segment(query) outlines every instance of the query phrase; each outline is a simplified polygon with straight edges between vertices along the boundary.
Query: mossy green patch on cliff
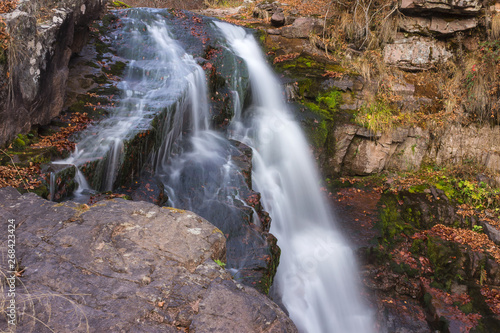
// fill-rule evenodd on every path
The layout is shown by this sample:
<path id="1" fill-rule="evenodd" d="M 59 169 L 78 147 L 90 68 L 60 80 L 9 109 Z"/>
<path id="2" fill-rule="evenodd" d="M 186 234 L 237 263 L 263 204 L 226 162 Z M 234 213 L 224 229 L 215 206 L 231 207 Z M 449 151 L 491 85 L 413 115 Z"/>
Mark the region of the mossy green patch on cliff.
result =
<path id="1" fill-rule="evenodd" d="M 468 264 L 467 254 L 463 251 L 462 251 L 459 244 L 446 241 L 438 237 L 428 236 L 426 244 L 427 251 L 426 255 L 433 267 L 433 286 L 446 291 L 450 291 L 451 286 L 453 282 L 461 282 L 468 278 L 464 268 Z"/>
<path id="2" fill-rule="evenodd" d="M 415 228 L 412 224 L 405 220 L 402 216 L 401 206 L 398 197 L 392 194 L 384 194 L 381 198 L 379 205 L 380 207 L 380 215 L 379 228 L 381 232 L 381 236 L 379 242 L 391 248 L 395 244 L 401 240 L 405 236 L 411 236 L 415 232 Z"/>

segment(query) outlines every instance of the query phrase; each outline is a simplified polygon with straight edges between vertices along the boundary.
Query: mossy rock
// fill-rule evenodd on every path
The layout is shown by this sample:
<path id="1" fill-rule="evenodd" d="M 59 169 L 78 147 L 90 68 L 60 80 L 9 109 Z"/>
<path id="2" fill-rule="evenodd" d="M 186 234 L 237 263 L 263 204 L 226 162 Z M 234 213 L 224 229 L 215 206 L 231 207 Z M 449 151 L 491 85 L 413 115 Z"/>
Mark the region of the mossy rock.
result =
<path id="1" fill-rule="evenodd" d="M 434 273 L 434 284 L 441 289 L 449 291 L 453 282 L 462 279 L 467 279 L 466 273 L 464 272 L 463 267 L 467 267 L 469 261 L 468 257 L 458 243 L 446 241 L 438 237 L 429 236 L 427 240 L 427 257 L 430 261 L 433 267 Z"/>
<path id="2" fill-rule="evenodd" d="M 26 146 L 26 145 L 25 141 L 18 137 L 12 142 L 12 144 L 13 148 L 18 151 L 24 150 Z"/>
<path id="3" fill-rule="evenodd" d="M 414 234 L 415 230 L 414 226 L 408 223 L 402 218 L 401 209 L 399 202 L 399 198 L 391 193 L 389 194 L 383 194 L 379 202 L 380 220 L 378 224 L 381 234 L 379 241 L 379 243 L 389 246 L 390 249 L 397 243 L 402 240 L 403 236 L 402 235 L 410 236 Z"/>

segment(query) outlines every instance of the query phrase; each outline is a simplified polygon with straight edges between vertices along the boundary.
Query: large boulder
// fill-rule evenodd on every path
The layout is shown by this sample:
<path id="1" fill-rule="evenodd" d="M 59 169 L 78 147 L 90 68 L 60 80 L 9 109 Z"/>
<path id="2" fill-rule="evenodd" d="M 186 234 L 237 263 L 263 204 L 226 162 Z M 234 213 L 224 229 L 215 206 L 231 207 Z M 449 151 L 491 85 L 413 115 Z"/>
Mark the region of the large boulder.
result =
<path id="1" fill-rule="evenodd" d="M 317 34 L 323 32 L 323 26 L 322 22 L 318 19 L 302 17 L 295 20 L 292 25 L 281 28 L 281 33 L 283 37 L 290 38 L 309 38 L 311 34 Z"/>
<path id="2" fill-rule="evenodd" d="M 387 64 L 395 66 L 405 70 L 424 70 L 432 68 L 435 65 L 440 62 L 444 62 L 451 58 L 452 53 L 447 50 L 444 42 L 438 41 L 430 38 L 413 36 L 415 37 L 401 38 L 391 44 L 387 44 L 384 49 L 384 60 Z"/>
<path id="3" fill-rule="evenodd" d="M 177 332 L 181 330 L 193 332 L 298 332 L 292 322 L 276 304 L 253 288 L 243 286 L 233 280 L 226 270 L 219 266 L 225 261 L 226 251 L 225 239 L 219 229 L 200 217 L 188 211 L 160 207 L 144 202 L 131 202 L 120 199 L 100 202 L 92 207 L 71 202 L 56 204 L 45 200 L 33 194 L 21 195 L 12 188 L 2 188 L 0 192 L 0 224 L 5 232 L 1 233 L 1 267 L 7 268 L 7 232 L 10 218 L 15 220 L 15 256 L 18 264 L 16 282 L 17 331 L 29 332 Z M 0 330 L 8 330 L 7 316 L 3 315 L 0 319 Z M 9 301 L 6 288 L 2 288 L 1 299 Z M 3 277 L 11 277 L 12 273 L 2 271 Z"/>
<path id="4" fill-rule="evenodd" d="M 5 97 L 0 99 L 0 147 L 18 133 L 29 131 L 30 127 L 37 124 L 46 124 L 61 112 L 64 102 L 65 88 L 68 75 L 68 65 L 71 55 L 81 49 L 86 41 L 89 23 L 100 16 L 105 9 L 107 0 L 70 0 L 60 1 L 47 0 L 43 1 L 22 1 L 16 10 L 10 13 L 2 15 L 11 39 L 10 47 L 7 51 L 7 62 L 0 65 L 0 76 L 10 76 L 8 84 L 0 88 L 0 96 Z M 39 8 L 43 8 L 47 12 L 42 12 Z"/>

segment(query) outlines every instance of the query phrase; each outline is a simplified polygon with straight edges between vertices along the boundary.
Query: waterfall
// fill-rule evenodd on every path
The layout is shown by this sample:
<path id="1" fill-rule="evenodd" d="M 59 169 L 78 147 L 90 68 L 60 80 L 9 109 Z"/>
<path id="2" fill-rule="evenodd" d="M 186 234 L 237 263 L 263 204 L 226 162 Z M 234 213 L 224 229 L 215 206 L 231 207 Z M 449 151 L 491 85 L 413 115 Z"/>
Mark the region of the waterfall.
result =
<path id="1" fill-rule="evenodd" d="M 225 81 L 233 116 L 227 134 L 210 128 L 210 105 L 205 72 L 195 59 L 182 48 L 168 25 L 168 12 L 149 9 L 133 9 L 121 17 L 123 28 L 107 32 L 120 58 L 128 64 L 126 78 L 120 82 L 121 100 L 118 107 L 110 110 L 110 117 L 83 131 L 74 153 L 67 159 L 56 163 L 76 165 L 77 169 L 76 181 L 81 185 L 76 196 L 89 192 L 91 187 L 100 190 L 112 190 L 116 179 L 120 176 L 130 141 L 154 127 L 154 147 L 149 161 L 156 176 L 164 184 L 171 206 L 192 210 L 217 226 L 227 237 L 227 266 L 236 278 L 249 279 L 250 283 L 262 282 L 253 277 L 266 269 L 261 258 L 278 256 L 273 238 L 266 233 L 256 210 L 244 201 L 250 196 L 256 195 L 248 185 L 249 181 L 237 164 L 243 150 L 253 150 L 252 188 L 261 193 L 261 201 L 272 218 L 271 231 L 277 238 L 282 251 L 273 287 L 275 293 L 301 332 L 367 333 L 372 331 L 372 316 L 361 302 L 354 254 L 336 229 L 334 220 L 319 189 L 320 179 L 302 131 L 287 109 L 279 83 L 265 61 L 256 40 L 242 28 L 218 22 L 211 26 L 219 43 L 228 43 L 222 52 L 232 50 L 225 68 L 222 63 L 217 75 Z M 247 75 L 250 79 L 253 101 L 248 107 L 243 81 L 248 84 Z M 93 168 L 93 177 L 87 183 L 81 171 L 83 165 Z M 247 66 L 240 65 L 242 58 Z M 185 25 L 178 30 L 188 30 Z"/>
<path id="2" fill-rule="evenodd" d="M 307 143 L 301 130 L 289 113 L 283 100 L 279 83 L 266 63 L 259 47 L 252 35 L 246 33 L 245 29 L 216 21 L 217 26 L 222 30 L 235 53 L 244 59 L 249 69 L 255 113 L 251 127 L 234 133 L 237 138 L 254 148 L 253 169 L 254 190 L 261 192 L 263 204 L 272 217 L 271 231 L 278 239 L 278 244 L 282 251 L 274 287 L 295 324 L 301 332 L 350 333 L 372 332 L 373 328 L 371 315 L 361 302 L 355 260 L 352 252 L 335 227 L 333 218 L 319 189 L 320 180 Z"/>
<path id="3" fill-rule="evenodd" d="M 129 11 L 127 16 L 122 17 L 123 29 L 109 32 L 114 47 L 117 51 L 119 61 L 128 62 L 125 79 L 117 84 L 121 92 L 121 99 L 116 108 L 108 109 L 110 115 L 95 125 L 92 125 L 81 134 L 75 150 L 66 160 L 54 162 L 62 164 L 72 164 L 79 168 L 90 165 L 93 171 L 88 183 L 81 174 L 75 179 L 79 185 L 77 196 L 90 186 L 99 191 L 112 191 L 124 162 L 127 144 L 139 133 L 150 130 L 152 119 L 162 119 L 158 127 L 160 132 L 154 158 L 156 166 L 160 168 L 166 164 L 175 141 L 186 129 L 195 133 L 208 128 L 209 113 L 207 99 L 198 97 L 207 95 L 205 73 L 192 57 L 173 38 L 164 16 L 154 10 L 142 9 Z"/>

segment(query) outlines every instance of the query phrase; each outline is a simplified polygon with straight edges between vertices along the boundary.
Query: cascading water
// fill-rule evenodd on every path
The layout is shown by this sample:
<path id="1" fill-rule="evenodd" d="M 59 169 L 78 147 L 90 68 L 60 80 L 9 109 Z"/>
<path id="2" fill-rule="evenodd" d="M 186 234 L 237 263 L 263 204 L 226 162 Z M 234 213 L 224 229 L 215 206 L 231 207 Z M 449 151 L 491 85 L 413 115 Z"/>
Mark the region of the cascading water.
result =
<path id="1" fill-rule="evenodd" d="M 165 113 L 164 123 L 158 127 L 164 132 L 160 135 L 161 143 L 156 156 L 156 163 L 160 165 L 166 163 L 174 141 L 181 135 L 183 130 L 190 129 L 195 132 L 208 128 L 208 109 L 206 100 L 197 96 L 207 96 L 205 75 L 203 70 L 195 61 L 192 56 L 187 54 L 177 42 L 173 40 L 163 17 L 153 10 L 142 9 L 130 12 L 128 16 L 122 18 L 124 29 L 110 33 L 120 59 L 128 63 L 126 78 L 117 85 L 122 92 L 122 98 L 118 107 L 110 111 L 110 116 L 94 126 L 91 126 L 81 134 L 74 153 L 66 160 L 54 162 L 60 164 L 73 164 L 78 168 L 96 161 L 95 173 L 91 184 L 96 190 L 111 191 L 124 160 L 125 141 L 130 140 L 138 133 L 149 130 L 151 121 L 157 115 Z M 90 188 L 83 177 L 76 177 L 80 189 L 75 193 L 76 197 Z"/>
<path id="2" fill-rule="evenodd" d="M 214 23 L 223 31 L 232 48 L 248 65 L 252 85 L 254 116 L 251 126 L 245 130 L 241 129 L 235 133 L 236 137 L 254 148 L 253 182 L 256 190 L 261 192 L 263 204 L 272 217 L 271 231 L 278 239 L 278 244 L 282 250 L 279 267 L 275 279 L 275 289 L 296 325 L 303 332 L 353 333 L 370 332 L 374 329 L 371 316 L 360 300 L 355 260 L 351 250 L 333 225 L 333 218 L 329 211 L 319 188 L 319 178 L 306 141 L 300 129 L 287 111 L 276 79 L 268 67 L 256 42 L 243 28 L 224 23 Z"/>
<path id="3" fill-rule="evenodd" d="M 229 128 L 232 138 L 209 128 L 210 108 L 204 71 L 171 36 L 165 18 L 170 14 L 149 9 L 130 10 L 122 19 L 125 28 L 110 33 L 118 54 L 129 64 L 126 79 L 119 84 L 122 94 L 121 104 L 109 118 L 84 132 L 73 155 L 62 163 L 83 166 L 94 160 L 102 171 L 91 185 L 99 190 L 110 190 L 120 173 L 128 140 L 150 127 L 153 118 L 161 120 L 151 162 L 157 176 L 164 184 L 172 206 L 192 210 L 214 223 L 226 234 L 228 266 L 237 278 L 244 279 L 258 271 L 267 270 L 257 258 L 275 255 L 269 244 L 273 238 L 264 231 L 258 212 L 242 198 L 255 194 L 236 162 L 246 148 L 241 142 L 253 148 L 253 187 L 261 193 L 264 207 L 272 216 L 271 232 L 277 236 L 282 253 L 273 288 L 299 329 L 304 332 L 359 333 L 372 331 L 371 315 L 360 302 L 354 256 L 337 230 L 319 189 L 319 178 L 302 132 L 289 113 L 282 97 L 279 84 L 268 67 L 256 42 L 244 29 L 219 22 L 214 23 L 225 37 L 220 39 L 221 43 L 229 42 L 229 48 L 239 56 L 233 58 L 233 66 L 227 66 L 235 69 L 225 79 L 229 87 L 234 118 Z M 253 102 L 244 110 L 242 77 L 247 70 L 238 66 L 241 57 L 246 63 L 251 81 Z M 76 195 L 90 188 L 79 169 L 76 179 L 80 185 Z M 189 136 L 183 134 L 187 129 Z"/>

